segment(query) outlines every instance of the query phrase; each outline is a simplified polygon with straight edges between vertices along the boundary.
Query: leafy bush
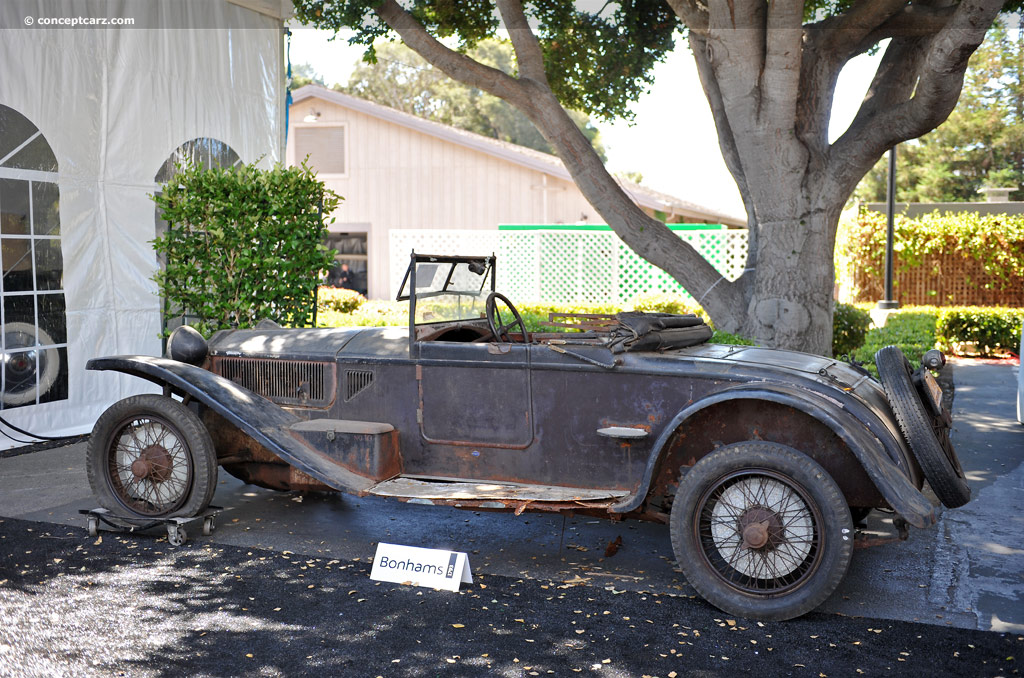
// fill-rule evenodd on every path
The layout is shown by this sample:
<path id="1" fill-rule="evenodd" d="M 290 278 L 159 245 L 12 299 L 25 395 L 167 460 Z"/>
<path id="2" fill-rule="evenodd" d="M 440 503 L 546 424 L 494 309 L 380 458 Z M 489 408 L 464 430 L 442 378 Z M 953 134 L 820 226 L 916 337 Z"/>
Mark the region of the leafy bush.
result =
<path id="1" fill-rule="evenodd" d="M 327 312 L 350 313 L 354 311 L 368 300 L 356 290 L 321 286 L 317 292 L 318 314 Z"/>
<path id="2" fill-rule="evenodd" d="M 200 319 L 193 325 L 206 336 L 218 329 L 252 326 L 264 317 L 287 326 L 309 325 L 314 309 L 314 293 L 322 271 L 333 263 L 333 253 L 324 246 L 327 230 L 322 215 L 332 213 L 341 199 L 321 183 L 307 166 L 262 170 L 251 164 L 222 169 L 203 169 L 197 166 L 185 166 L 152 197 L 169 226 L 165 234 L 152 241 L 155 251 L 166 257 L 166 266 L 153 277 L 168 303 L 167 320 L 186 314 Z"/>
<path id="3" fill-rule="evenodd" d="M 833 319 L 833 345 L 832 354 L 836 357 L 849 354 L 864 344 L 865 338 L 872 321 L 869 313 L 853 305 L 837 303 L 835 307 Z"/>
<path id="4" fill-rule="evenodd" d="M 326 311 L 317 315 L 317 327 L 363 326 L 368 327 L 393 326 L 408 326 L 408 314 L 409 306 L 408 302 L 369 300 L 362 304 L 352 312 Z"/>
<path id="5" fill-rule="evenodd" d="M 983 355 L 989 355 L 997 350 L 1010 350 L 1015 352 L 1019 349 L 1022 323 L 1024 319 L 1024 309 L 1019 308 L 979 307 L 955 307 L 941 310 L 937 320 L 937 338 L 940 345 L 944 350 L 954 350 L 963 349 L 962 344 L 973 344 L 976 351 Z"/>
<path id="6" fill-rule="evenodd" d="M 874 363 L 874 355 L 880 349 L 889 345 L 895 345 L 901 349 L 912 365 L 917 365 L 925 352 L 936 347 L 936 323 L 940 309 L 933 307 L 910 307 L 892 312 L 884 326 L 871 329 L 867 332 L 863 346 L 851 353 L 856 359 L 864 363 L 866 368 L 877 377 L 877 370 Z"/>
<path id="7" fill-rule="evenodd" d="M 664 293 L 660 294 L 641 295 L 632 300 L 633 310 L 638 311 L 683 314 L 695 314 L 706 318 L 706 314 L 702 307 L 696 306 L 690 299 L 677 295 Z"/>
<path id="8" fill-rule="evenodd" d="M 739 335 L 724 332 L 715 330 L 709 343 L 723 344 L 740 345 L 754 346 L 755 342 Z"/>

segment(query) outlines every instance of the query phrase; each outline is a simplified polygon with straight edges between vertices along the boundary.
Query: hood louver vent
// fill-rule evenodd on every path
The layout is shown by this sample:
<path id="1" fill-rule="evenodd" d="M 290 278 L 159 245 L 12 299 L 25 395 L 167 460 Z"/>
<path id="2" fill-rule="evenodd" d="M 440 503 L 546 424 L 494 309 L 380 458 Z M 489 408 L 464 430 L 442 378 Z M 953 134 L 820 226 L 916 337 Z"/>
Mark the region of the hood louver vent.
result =
<path id="1" fill-rule="evenodd" d="M 213 360 L 213 372 L 278 404 L 295 405 L 311 407 L 325 407 L 330 405 L 335 389 L 335 377 L 334 364 L 307 361 L 256 359 L 223 357 Z"/>
<path id="2" fill-rule="evenodd" d="M 349 401 L 372 384 L 374 375 L 372 371 L 360 370 L 348 370 L 346 373 L 346 393 L 345 402 Z"/>

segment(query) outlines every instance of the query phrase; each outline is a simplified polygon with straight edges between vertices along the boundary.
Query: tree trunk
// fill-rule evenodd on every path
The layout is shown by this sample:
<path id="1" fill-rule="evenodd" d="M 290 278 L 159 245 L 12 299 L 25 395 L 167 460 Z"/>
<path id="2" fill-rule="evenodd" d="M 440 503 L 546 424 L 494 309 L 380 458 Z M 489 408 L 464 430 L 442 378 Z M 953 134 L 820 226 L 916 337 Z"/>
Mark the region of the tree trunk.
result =
<path id="1" fill-rule="evenodd" d="M 759 345 L 778 346 L 824 355 L 831 355 L 834 275 L 833 253 L 835 233 L 838 221 L 838 210 L 813 210 L 808 208 L 810 200 L 805 200 L 803 205 L 796 205 L 792 217 L 758 224 L 760 233 L 754 253 L 757 263 L 748 304 L 747 320 L 742 333 L 756 341 Z"/>

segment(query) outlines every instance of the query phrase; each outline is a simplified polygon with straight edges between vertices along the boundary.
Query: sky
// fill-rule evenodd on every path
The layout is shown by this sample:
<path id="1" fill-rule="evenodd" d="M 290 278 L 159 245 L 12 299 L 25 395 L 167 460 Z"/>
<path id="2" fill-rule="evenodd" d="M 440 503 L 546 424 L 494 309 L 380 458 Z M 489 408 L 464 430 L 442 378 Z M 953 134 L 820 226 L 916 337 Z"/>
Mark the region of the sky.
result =
<path id="1" fill-rule="evenodd" d="M 744 211 L 738 190 L 724 163 L 709 105 L 701 87 L 692 55 L 683 42 L 665 60 L 654 68 L 654 86 L 633 105 L 635 121 L 596 122 L 607 151 L 609 169 L 613 172 L 641 172 L 645 186 L 688 201 L 742 216 Z M 362 48 L 349 46 L 343 37 L 330 41 L 331 33 L 293 25 L 290 50 L 291 64 L 310 63 L 329 86 L 335 83 L 347 84 L 350 74 L 362 55 Z M 830 139 L 838 138 L 853 119 L 871 79 L 883 49 L 875 56 L 860 56 L 846 65 L 838 81 L 830 127 Z"/>

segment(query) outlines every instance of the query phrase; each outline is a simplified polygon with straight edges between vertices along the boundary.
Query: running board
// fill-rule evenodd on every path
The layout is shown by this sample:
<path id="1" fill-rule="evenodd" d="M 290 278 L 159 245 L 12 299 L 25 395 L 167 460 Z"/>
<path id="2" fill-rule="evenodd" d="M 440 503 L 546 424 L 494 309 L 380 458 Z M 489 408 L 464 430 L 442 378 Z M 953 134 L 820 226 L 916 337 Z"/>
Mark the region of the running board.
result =
<path id="1" fill-rule="evenodd" d="M 400 498 L 415 503 L 494 502 L 494 506 L 483 506 L 487 508 L 503 508 L 505 501 L 515 504 L 534 502 L 565 504 L 601 502 L 611 502 L 626 496 L 628 492 L 624 490 L 608 490 L 539 485 L 516 484 L 480 481 L 476 482 L 427 480 L 409 477 L 399 477 L 378 484 L 369 489 L 367 493 L 379 496 Z"/>

